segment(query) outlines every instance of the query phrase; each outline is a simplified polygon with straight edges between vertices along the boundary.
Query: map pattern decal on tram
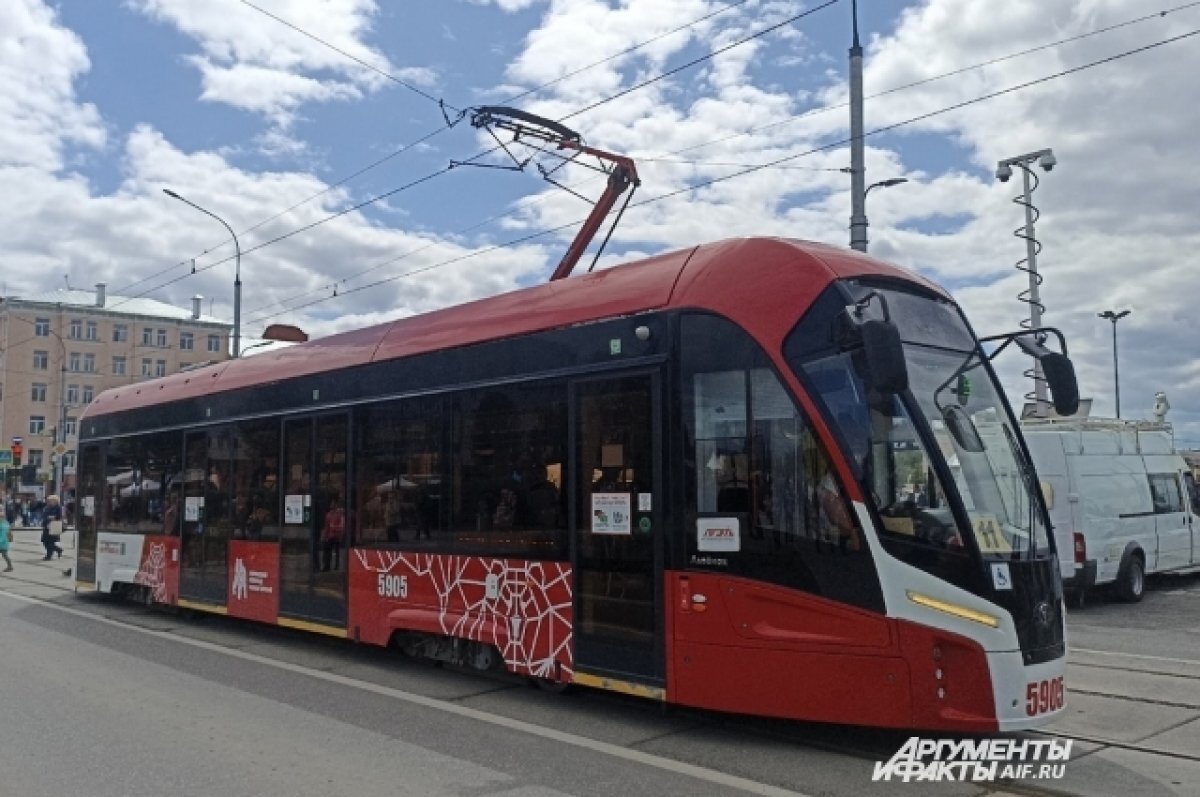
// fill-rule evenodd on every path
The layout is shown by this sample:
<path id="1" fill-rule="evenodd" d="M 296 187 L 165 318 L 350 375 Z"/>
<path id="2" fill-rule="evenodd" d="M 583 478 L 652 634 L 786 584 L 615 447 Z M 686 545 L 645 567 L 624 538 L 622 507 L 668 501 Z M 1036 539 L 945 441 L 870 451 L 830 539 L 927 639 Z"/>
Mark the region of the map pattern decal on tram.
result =
<path id="1" fill-rule="evenodd" d="M 385 644 L 395 628 L 462 638 L 496 646 L 511 671 L 552 680 L 570 680 L 573 674 L 572 629 L 573 618 L 572 567 L 566 563 L 355 549 L 351 561 L 350 625 L 359 629 L 361 641 Z"/>

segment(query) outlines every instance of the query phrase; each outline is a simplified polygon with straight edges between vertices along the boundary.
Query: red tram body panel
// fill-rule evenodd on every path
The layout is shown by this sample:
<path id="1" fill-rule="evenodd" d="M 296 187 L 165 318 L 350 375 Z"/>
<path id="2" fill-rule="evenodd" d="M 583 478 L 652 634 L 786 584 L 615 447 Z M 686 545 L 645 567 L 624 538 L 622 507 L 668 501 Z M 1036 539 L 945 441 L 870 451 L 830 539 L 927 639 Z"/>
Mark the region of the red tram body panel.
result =
<path id="1" fill-rule="evenodd" d="M 1034 546 L 1040 527 L 999 515 L 1021 454 L 1005 434 L 1012 418 L 973 335 L 943 290 L 908 271 L 830 246 L 778 239 L 745 239 L 715 243 L 105 392 L 81 418 L 79 589 L 144 589 L 153 601 L 317 631 L 482 668 L 496 667 L 545 681 L 603 687 L 705 709 L 826 722 L 978 733 L 1035 727 L 1062 711 L 1062 613 L 1052 549 Z M 841 339 L 844 308 L 868 308 L 890 305 L 912 375 L 905 394 L 885 400 L 867 394 L 854 342 Z M 972 364 L 976 421 L 991 444 L 984 460 L 952 448 L 936 415 L 957 363 L 942 365 L 945 346 Z M 974 535 L 990 522 L 1006 530 L 1007 549 L 988 549 Z M 348 533 L 327 519 L 344 511 Z"/>

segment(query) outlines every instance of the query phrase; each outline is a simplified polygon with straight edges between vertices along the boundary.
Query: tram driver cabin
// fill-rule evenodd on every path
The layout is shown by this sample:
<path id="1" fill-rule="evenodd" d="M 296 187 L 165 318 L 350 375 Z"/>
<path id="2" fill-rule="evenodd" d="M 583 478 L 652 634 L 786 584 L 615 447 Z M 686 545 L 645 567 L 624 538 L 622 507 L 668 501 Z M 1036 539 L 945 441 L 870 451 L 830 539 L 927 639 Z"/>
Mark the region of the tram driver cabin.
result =
<path id="1" fill-rule="evenodd" d="M 1040 726 L 1064 709 L 1062 590 L 1046 515 L 1020 434 L 981 343 L 946 292 L 908 271 L 828 246 L 774 238 L 714 243 L 103 393 L 80 420 L 78 587 L 334 635 L 480 668 L 504 668 L 550 685 L 582 684 L 710 709 L 840 723 L 982 732 Z M 1056 374 L 1065 395 L 1074 384 L 1065 356 L 1024 342 Z M 915 482 L 927 499 L 911 501 Z"/>

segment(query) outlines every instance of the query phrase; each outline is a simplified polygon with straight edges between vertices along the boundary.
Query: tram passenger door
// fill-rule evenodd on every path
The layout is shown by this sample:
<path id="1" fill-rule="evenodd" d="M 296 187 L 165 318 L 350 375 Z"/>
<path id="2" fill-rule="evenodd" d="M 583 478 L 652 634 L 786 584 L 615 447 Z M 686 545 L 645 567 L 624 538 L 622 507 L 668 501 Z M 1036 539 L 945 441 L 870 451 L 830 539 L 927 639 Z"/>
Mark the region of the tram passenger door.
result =
<path id="1" fill-rule="evenodd" d="M 663 641 L 660 580 L 662 524 L 660 445 L 656 429 L 658 376 L 647 374 L 576 382 L 573 386 L 574 432 L 573 494 L 577 496 L 572 551 L 575 581 L 575 660 L 577 675 L 595 672 L 617 677 L 628 675 L 638 682 L 661 681 L 663 673 Z"/>
<path id="2" fill-rule="evenodd" d="M 206 431 L 186 435 L 184 457 L 180 589 L 180 598 L 220 605 L 226 604 L 227 576 L 228 524 L 220 521 L 224 509 L 221 477 L 210 458 L 210 438 Z"/>
<path id="3" fill-rule="evenodd" d="M 285 421 L 282 484 L 283 518 L 280 547 L 280 615 L 339 625 L 345 624 L 350 521 L 347 514 L 348 419 L 345 412 Z M 325 533 L 326 521 L 336 503 L 342 514 L 341 539 L 332 539 Z"/>

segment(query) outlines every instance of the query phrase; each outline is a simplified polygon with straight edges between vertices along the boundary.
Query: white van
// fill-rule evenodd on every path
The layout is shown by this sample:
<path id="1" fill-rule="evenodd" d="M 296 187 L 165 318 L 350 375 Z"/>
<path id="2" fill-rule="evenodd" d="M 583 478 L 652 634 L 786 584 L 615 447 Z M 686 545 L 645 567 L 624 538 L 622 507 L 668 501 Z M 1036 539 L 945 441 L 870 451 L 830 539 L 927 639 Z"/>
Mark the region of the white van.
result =
<path id="1" fill-rule="evenodd" d="M 1089 419 L 1027 419 L 1021 424 L 1054 525 L 1064 587 L 1079 605 L 1090 587 L 1109 584 L 1119 598 L 1132 602 L 1142 599 L 1145 574 L 1200 568 L 1200 524 L 1195 520 L 1200 509 L 1193 476 L 1183 458 L 1175 451 L 1168 425 L 1159 422 Z"/>

